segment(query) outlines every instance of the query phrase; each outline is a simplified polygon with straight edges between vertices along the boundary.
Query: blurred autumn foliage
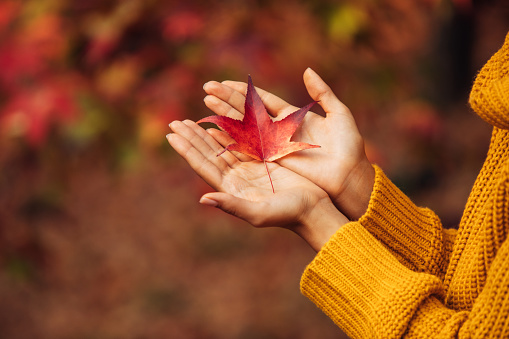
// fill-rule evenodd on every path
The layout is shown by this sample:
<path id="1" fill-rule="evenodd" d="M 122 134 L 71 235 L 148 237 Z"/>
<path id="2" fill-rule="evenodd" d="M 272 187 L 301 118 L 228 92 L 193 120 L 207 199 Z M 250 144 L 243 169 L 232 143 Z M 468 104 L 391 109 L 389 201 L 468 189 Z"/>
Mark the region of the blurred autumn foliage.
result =
<path id="1" fill-rule="evenodd" d="M 208 189 L 166 145 L 167 124 L 175 119 L 197 119 L 209 114 L 202 103 L 201 85 L 208 80 L 245 80 L 250 73 L 256 84 L 301 107 L 310 100 L 300 78 L 306 67 L 313 67 L 352 110 L 366 139 L 367 153 L 418 203 L 435 208 L 448 227 L 457 224 L 467 195 L 487 149 L 490 130 L 466 105 L 468 90 L 477 69 L 500 47 L 509 25 L 508 5 L 503 1 L 429 0 L 334 1 L 330 0 L 241 1 L 111 0 L 66 1 L 62 0 L 0 0 L 0 338 L 336 338 L 342 334 L 337 327 L 298 292 L 298 280 L 304 267 L 314 255 L 299 239 L 279 230 L 255 231 L 229 216 L 198 206 L 197 198 Z"/>

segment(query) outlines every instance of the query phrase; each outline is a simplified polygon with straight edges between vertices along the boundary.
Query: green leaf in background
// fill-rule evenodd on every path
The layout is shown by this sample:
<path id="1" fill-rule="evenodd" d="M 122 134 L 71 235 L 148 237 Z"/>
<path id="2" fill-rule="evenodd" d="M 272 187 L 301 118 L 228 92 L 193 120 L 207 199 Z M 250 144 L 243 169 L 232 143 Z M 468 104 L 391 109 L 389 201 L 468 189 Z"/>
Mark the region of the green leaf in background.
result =
<path id="1" fill-rule="evenodd" d="M 329 22 L 329 34 L 332 39 L 338 42 L 346 43 L 351 42 L 356 35 L 364 28 L 367 20 L 366 12 L 354 5 L 348 4 L 342 4 L 332 11 Z"/>

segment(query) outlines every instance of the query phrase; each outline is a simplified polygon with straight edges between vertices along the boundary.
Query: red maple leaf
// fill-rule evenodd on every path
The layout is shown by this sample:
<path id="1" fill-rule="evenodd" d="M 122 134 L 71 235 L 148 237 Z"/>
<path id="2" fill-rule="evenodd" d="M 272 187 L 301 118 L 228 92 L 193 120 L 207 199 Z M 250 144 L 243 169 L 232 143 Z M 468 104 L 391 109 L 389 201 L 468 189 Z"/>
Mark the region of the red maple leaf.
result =
<path id="1" fill-rule="evenodd" d="M 266 162 L 271 162 L 291 153 L 297 151 L 307 149 L 320 147 L 320 146 L 299 142 L 294 142 L 290 141 L 292 136 L 302 121 L 305 115 L 316 102 L 313 102 L 288 115 L 284 118 L 279 120 L 274 120 L 269 116 L 265 107 L 254 87 L 250 76 L 249 75 L 245 106 L 245 114 L 243 120 L 239 120 L 223 116 L 209 116 L 198 121 L 198 123 L 207 122 L 214 123 L 231 136 L 237 142 L 226 146 L 225 148 L 218 156 L 227 150 L 240 152 L 249 156 L 259 161 L 263 161 L 265 165 L 273 191 L 274 189 L 268 168 Z"/>

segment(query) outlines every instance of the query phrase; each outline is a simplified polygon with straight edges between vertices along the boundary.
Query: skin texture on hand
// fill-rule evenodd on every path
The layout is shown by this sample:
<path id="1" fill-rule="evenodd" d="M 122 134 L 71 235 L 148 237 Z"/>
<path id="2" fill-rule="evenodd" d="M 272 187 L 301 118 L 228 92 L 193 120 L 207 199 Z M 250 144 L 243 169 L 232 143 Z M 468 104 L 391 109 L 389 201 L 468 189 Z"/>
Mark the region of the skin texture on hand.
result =
<path id="1" fill-rule="evenodd" d="M 309 111 L 300 127 L 293 136 L 292 141 L 304 142 L 322 146 L 318 149 L 300 151 L 279 159 L 276 163 L 310 180 L 327 192 L 336 207 L 350 219 L 355 220 L 361 217 L 367 209 L 374 181 L 374 170 L 365 154 L 363 140 L 358 130 L 353 116 L 349 110 L 334 94 L 328 85 L 311 69 L 307 69 L 304 74 L 304 82 L 311 98 L 319 103 L 326 113 L 326 118 Z M 204 89 L 207 94 L 203 102 L 216 114 L 238 119 L 242 119 L 247 84 L 241 82 L 227 81 L 220 83 L 212 81 L 204 84 Z M 278 119 L 282 118 L 298 109 L 272 94 L 256 88 L 269 113 Z M 217 130 L 211 130 L 210 134 L 224 146 L 230 139 L 225 133 Z"/>
<path id="2" fill-rule="evenodd" d="M 267 163 L 276 190 L 273 194 L 264 163 L 242 155 L 237 156 L 231 152 L 225 152 L 218 156 L 224 147 L 209 133 L 192 121 L 175 121 L 170 124 L 173 133 L 166 135 L 170 145 L 186 160 L 196 173 L 218 192 L 208 193 L 201 198 L 200 203 L 219 208 L 228 213 L 245 220 L 256 227 L 281 227 L 290 229 L 307 241 L 314 250 L 318 251 L 338 229 L 342 225 L 348 221 L 334 206 L 326 192 L 309 180 L 275 163 Z"/>

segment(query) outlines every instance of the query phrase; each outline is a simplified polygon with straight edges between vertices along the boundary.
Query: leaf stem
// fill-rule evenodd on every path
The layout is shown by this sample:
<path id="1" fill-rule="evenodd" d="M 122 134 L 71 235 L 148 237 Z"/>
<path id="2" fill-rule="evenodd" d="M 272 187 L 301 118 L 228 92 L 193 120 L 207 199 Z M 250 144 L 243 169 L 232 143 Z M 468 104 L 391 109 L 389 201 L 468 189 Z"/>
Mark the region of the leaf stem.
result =
<path id="1" fill-rule="evenodd" d="M 269 170 L 267 164 L 268 163 L 264 160 L 266 159 L 262 160 L 264 161 L 264 164 L 266 168 L 267 173 L 269 178 L 273 193 L 275 194 L 274 186 L 273 185 Z"/>

